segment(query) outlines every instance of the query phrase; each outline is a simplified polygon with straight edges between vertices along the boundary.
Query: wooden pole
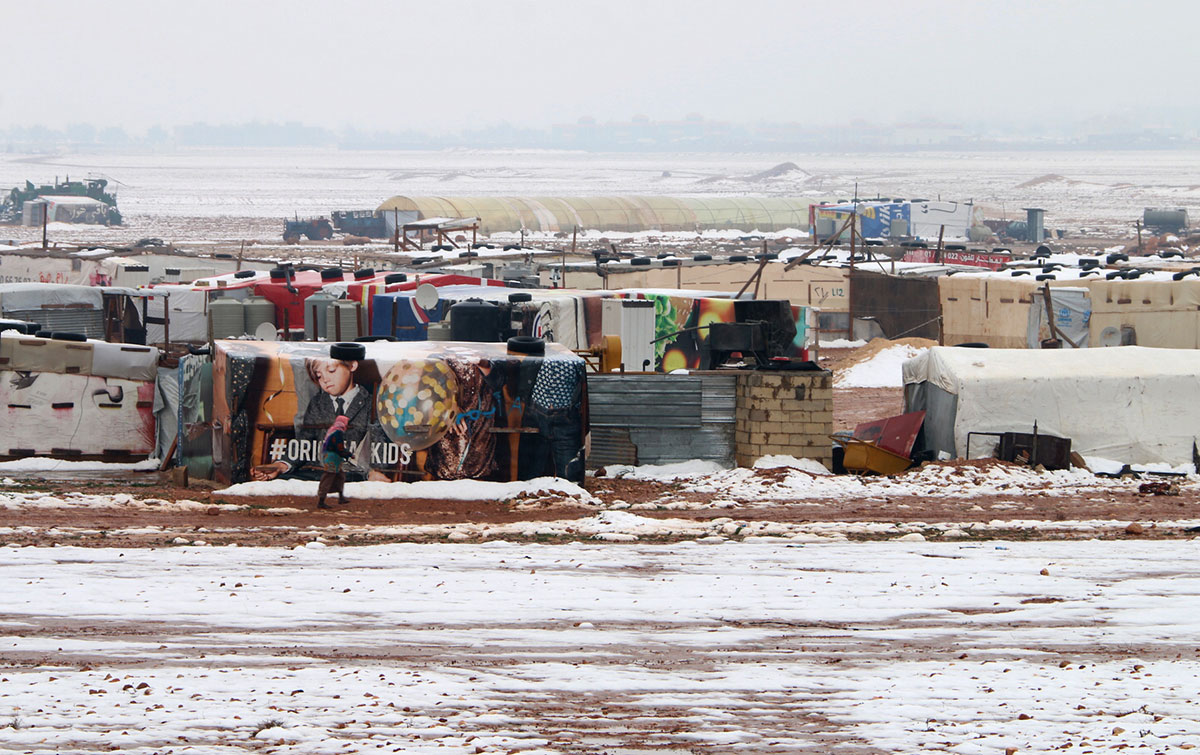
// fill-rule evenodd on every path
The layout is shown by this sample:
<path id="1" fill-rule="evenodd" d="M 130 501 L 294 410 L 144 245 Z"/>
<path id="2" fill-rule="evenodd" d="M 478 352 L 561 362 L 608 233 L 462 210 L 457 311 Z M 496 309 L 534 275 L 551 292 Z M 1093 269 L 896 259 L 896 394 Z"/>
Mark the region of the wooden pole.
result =
<path id="1" fill-rule="evenodd" d="M 854 340 L 854 287 L 853 282 L 855 249 L 856 229 L 856 208 L 851 212 L 850 233 L 850 272 L 847 283 L 848 329 L 847 340 Z"/>
<path id="2" fill-rule="evenodd" d="M 1136 223 L 1138 243 L 1137 245 L 1138 253 L 1141 254 L 1143 248 L 1141 228 L 1141 222 L 1139 219 Z M 45 247 L 45 243 L 43 240 L 43 247 Z"/>
<path id="3" fill-rule="evenodd" d="M 401 229 L 398 220 L 398 208 L 394 208 L 394 253 L 398 254 L 400 250 L 400 235 Z"/>
<path id="4" fill-rule="evenodd" d="M 48 246 L 47 241 L 47 232 L 48 218 L 49 202 L 42 204 L 42 250 L 43 252 L 47 251 Z"/>

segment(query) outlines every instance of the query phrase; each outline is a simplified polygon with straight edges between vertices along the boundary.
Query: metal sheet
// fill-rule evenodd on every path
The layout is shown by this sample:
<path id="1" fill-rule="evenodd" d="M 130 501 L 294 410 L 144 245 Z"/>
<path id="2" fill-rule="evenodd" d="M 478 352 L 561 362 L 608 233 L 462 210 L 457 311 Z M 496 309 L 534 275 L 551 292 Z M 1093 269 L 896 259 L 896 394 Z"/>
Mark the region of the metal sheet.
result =
<path id="1" fill-rule="evenodd" d="M 613 464 L 659 464 L 698 459 L 732 464 L 734 457 L 734 430 L 736 403 L 735 376 L 727 374 L 695 374 L 691 375 L 588 375 L 589 410 L 592 440 L 588 465 L 592 468 Z"/>
<path id="2" fill-rule="evenodd" d="M 80 333 L 90 338 L 104 338 L 105 334 L 102 309 L 63 308 L 61 309 L 46 309 L 24 310 L 9 312 L 6 316 L 15 319 L 38 322 L 45 330 Z"/>

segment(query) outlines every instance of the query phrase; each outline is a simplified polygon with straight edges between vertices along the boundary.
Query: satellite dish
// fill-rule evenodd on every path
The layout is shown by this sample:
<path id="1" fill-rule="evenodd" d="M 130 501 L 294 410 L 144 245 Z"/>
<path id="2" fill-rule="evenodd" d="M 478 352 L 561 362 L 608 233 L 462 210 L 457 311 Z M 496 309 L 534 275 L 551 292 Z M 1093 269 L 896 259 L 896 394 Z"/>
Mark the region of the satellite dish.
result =
<path id="1" fill-rule="evenodd" d="M 256 328 L 255 333 L 256 338 L 265 341 L 277 341 L 277 331 L 275 325 L 270 322 L 263 322 Z"/>
<path id="2" fill-rule="evenodd" d="M 1101 332 L 1100 337 L 1100 345 L 1104 347 L 1113 347 L 1121 345 L 1121 334 L 1119 329 L 1112 326 L 1104 328 Z"/>
<path id="3" fill-rule="evenodd" d="M 436 306 L 440 297 L 437 288 L 431 284 L 427 283 L 423 283 L 418 286 L 415 291 L 415 299 L 417 304 L 423 309 L 428 310 Z"/>

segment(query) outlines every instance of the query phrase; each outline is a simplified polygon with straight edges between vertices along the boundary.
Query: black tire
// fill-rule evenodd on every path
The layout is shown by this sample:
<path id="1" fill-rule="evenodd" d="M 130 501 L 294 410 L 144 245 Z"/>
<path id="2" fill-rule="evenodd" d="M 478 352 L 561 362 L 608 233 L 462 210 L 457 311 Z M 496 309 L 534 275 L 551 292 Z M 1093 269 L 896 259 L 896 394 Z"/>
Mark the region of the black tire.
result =
<path id="1" fill-rule="evenodd" d="M 760 253 L 755 255 L 756 259 L 763 260 L 773 260 L 778 258 L 778 253 L 770 252 L 766 253 Z"/>
<path id="2" fill-rule="evenodd" d="M 54 331 L 50 337 L 54 340 L 76 342 L 87 342 L 87 337 L 83 334 L 70 332 Z"/>
<path id="3" fill-rule="evenodd" d="M 518 245 L 510 244 L 502 247 L 502 251 L 520 250 L 522 246 Z"/>
<path id="4" fill-rule="evenodd" d="M 390 284 L 406 282 L 408 276 L 404 273 L 392 273 L 385 276 L 384 281 L 385 284 Z"/>
<path id="5" fill-rule="evenodd" d="M 394 342 L 399 340 L 396 337 L 387 335 L 370 335 L 368 336 L 362 336 L 355 339 L 355 343 L 387 342 Z"/>
<path id="6" fill-rule="evenodd" d="M 344 272 L 339 268 L 328 268 L 321 270 L 321 281 L 336 280 L 340 280 L 344 279 Z"/>
<path id="7" fill-rule="evenodd" d="M 1052 280 L 1056 280 L 1055 275 L 1051 274 L 1043 274 L 1035 276 L 1035 280 L 1040 281 Z"/>
<path id="8" fill-rule="evenodd" d="M 255 276 L 255 271 L 251 270 L 243 270 L 235 272 L 234 277 L 238 279 L 242 279 L 251 278 Z"/>
<path id="9" fill-rule="evenodd" d="M 744 262 L 749 261 L 749 257 L 746 255 L 733 255 L 729 257 L 729 262 Z"/>
<path id="10" fill-rule="evenodd" d="M 989 344 L 982 342 L 965 342 L 963 343 L 955 344 L 954 347 L 963 348 L 989 348 Z"/>
<path id="11" fill-rule="evenodd" d="M 361 269 L 354 272 L 354 280 L 362 280 L 374 277 L 376 272 L 371 268 L 364 268 L 366 269 Z"/>
<path id="12" fill-rule="evenodd" d="M 366 357 L 366 349 L 361 343 L 347 342 L 338 342 L 330 345 L 330 357 L 335 360 L 360 361 Z"/>
<path id="13" fill-rule="evenodd" d="M 662 259 L 662 267 L 668 267 L 679 266 L 680 262 L 678 259 Z"/>
<path id="14" fill-rule="evenodd" d="M 476 250 L 481 248 L 485 248 L 488 246 L 484 243 L 480 242 L 476 242 L 471 245 L 471 249 Z"/>
<path id="15" fill-rule="evenodd" d="M 1030 274 L 1028 270 L 1016 270 L 1011 273 L 1012 278 L 1013 277 L 1025 276 Z"/>
<path id="16" fill-rule="evenodd" d="M 507 348 L 509 352 L 537 356 L 542 356 L 545 352 L 545 343 L 544 339 L 531 336 L 516 336 L 507 340 Z"/>
<path id="17" fill-rule="evenodd" d="M 473 258 L 479 256 L 477 252 L 469 251 L 463 251 L 458 254 L 458 258 Z"/>
<path id="18" fill-rule="evenodd" d="M 670 253 L 664 252 L 656 255 L 656 258 L 661 260 L 672 256 L 672 254 Z"/>
<path id="19" fill-rule="evenodd" d="M 1118 278 L 1124 278 L 1123 274 L 1119 271 L 1114 271 L 1106 274 L 1105 276 L 1106 280 L 1112 280 Z"/>
<path id="20" fill-rule="evenodd" d="M 1128 261 L 1129 259 L 1128 255 L 1120 253 L 1113 253 L 1106 256 L 1106 264 L 1110 265 L 1114 263 L 1120 261 Z"/>
<path id="21" fill-rule="evenodd" d="M 709 261 L 713 258 L 710 254 L 695 254 L 692 259 L 695 261 Z"/>
<path id="22" fill-rule="evenodd" d="M 650 265 L 652 261 L 649 257 L 637 257 L 630 260 L 630 264 L 640 266 L 646 266 Z"/>
<path id="23" fill-rule="evenodd" d="M 509 303 L 523 303 L 532 301 L 532 295 L 528 293 L 513 293 L 508 296 Z"/>

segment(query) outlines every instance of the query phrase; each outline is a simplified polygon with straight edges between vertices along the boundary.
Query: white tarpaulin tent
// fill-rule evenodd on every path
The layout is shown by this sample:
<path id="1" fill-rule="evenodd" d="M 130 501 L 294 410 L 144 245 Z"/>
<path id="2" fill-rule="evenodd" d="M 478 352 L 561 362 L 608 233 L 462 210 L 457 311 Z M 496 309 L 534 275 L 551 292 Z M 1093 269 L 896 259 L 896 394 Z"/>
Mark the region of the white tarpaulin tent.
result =
<path id="1" fill-rule="evenodd" d="M 933 347 L 903 365 L 906 411 L 925 410 L 926 447 L 965 458 L 968 432 L 1032 432 L 1036 420 L 1039 432 L 1071 438 L 1073 452 L 1134 464 L 1165 462 L 1175 466 L 1192 462 L 1193 443 L 1200 437 L 1200 351 L 1129 346 L 1103 349 L 1028 350 Z M 981 438 L 979 450 L 990 450 L 993 445 Z M 980 456 L 972 439 L 972 456 Z"/>

